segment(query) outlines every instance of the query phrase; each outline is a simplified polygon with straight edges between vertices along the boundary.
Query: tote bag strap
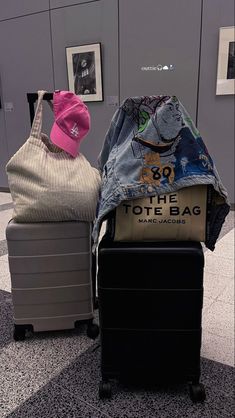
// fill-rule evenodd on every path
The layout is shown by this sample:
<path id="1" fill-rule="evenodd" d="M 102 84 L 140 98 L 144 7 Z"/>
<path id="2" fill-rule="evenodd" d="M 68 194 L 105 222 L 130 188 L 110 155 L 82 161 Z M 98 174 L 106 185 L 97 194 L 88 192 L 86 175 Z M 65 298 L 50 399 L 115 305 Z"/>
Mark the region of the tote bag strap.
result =
<path id="1" fill-rule="evenodd" d="M 43 97 L 46 92 L 47 91 L 41 90 L 39 90 L 38 93 L 38 98 L 37 105 L 34 118 L 32 125 L 31 131 L 30 132 L 30 136 L 33 137 L 40 139 L 41 139 L 42 123 L 42 105 Z"/>

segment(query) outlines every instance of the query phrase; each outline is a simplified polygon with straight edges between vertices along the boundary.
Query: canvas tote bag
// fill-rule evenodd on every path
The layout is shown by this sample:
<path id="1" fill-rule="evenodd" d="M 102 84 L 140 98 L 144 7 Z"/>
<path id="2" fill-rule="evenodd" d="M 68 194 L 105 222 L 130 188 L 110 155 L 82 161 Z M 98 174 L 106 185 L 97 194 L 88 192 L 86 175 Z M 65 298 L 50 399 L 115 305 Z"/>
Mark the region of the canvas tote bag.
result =
<path id="1" fill-rule="evenodd" d="M 12 157 L 6 165 L 6 170 L 8 178 L 9 186 L 14 205 L 13 217 L 16 222 L 63 221 L 76 220 L 87 221 L 95 220 L 96 208 L 101 181 L 98 170 L 92 167 L 85 157 L 80 153 L 75 159 L 71 156 L 51 143 L 47 135 L 42 132 L 42 107 L 44 91 L 39 91 L 36 111 L 30 134 L 30 136 L 23 145 Z"/>
<path id="2" fill-rule="evenodd" d="M 207 204 L 207 185 L 200 185 L 181 189 L 176 192 L 148 198 L 137 199 L 123 202 L 116 210 L 114 236 L 114 241 L 136 241 L 171 240 L 199 241 L 204 242 L 206 238 Z"/>

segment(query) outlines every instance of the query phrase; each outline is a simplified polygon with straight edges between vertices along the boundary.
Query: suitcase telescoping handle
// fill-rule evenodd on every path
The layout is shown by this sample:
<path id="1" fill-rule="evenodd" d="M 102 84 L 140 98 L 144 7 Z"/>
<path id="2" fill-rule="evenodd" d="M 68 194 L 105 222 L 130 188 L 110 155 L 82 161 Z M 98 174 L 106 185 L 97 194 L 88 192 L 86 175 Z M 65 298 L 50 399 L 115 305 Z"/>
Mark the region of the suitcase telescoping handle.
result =
<path id="1" fill-rule="evenodd" d="M 38 93 L 27 93 L 27 100 L 29 104 L 30 119 L 31 127 L 33 122 L 35 112 L 34 105 L 38 98 Z M 53 93 L 45 93 L 43 97 L 43 100 L 49 101 L 53 100 Z"/>

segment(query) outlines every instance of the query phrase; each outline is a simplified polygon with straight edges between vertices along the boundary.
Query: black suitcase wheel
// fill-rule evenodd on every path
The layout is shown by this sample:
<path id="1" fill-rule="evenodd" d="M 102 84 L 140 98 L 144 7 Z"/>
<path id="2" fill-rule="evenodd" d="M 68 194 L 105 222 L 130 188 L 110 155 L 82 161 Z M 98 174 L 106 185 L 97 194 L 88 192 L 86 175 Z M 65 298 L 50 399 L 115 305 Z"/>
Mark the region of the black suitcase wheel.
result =
<path id="1" fill-rule="evenodd" d="M 18 325 L 14 325 L 14 328 L 13 337 L 15 341 L 21 341 L 25 340 L 26 330 L 23 326 Z"/>
<path id="2" fill-rule="evenodd" d="M 195 384 L 191 384 L 189 388 L 190 390 L 190 397 L 191 399 L 194 403 L 199 402 L 203 402 L 206 398 L 205 389 L 203 384 L 199 383 Z"/>
<path id="3" fill-rule="evenodd" d="M 93 323 L 94 322 L 89 322 L 87 328 L 87 336 L 92 339 L 96 339 L 99 334 L 99 327 L 98 325 Z"/>
<path id="4" fill-rule="evenodd" d="M 99 305 L 98 300 L 98 298 L 95 298 L 94 303 L 94 308 L 95 310 L 98 309 Z"/>
<path id="5" fill-rule="evenodd" d="M 106 399 L 104 398 L 110 399 L 112 395 L 111 386 L 112 385 L 108 382 L 105 382 L 101 381 L 99 385 L 99 398 L 102 399 Z"/>

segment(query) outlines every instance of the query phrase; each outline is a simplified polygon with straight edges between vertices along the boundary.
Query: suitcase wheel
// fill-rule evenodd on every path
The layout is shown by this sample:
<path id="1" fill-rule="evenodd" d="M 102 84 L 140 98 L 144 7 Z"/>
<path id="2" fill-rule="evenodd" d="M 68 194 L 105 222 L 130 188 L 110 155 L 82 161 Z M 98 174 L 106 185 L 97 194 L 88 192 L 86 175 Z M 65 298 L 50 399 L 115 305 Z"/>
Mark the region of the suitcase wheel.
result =
<path id="1" fill-rule="evenodd" d="M 21 341 L 25 340 L 26 330 L 26 328 L 24 326 L 20 325 L 14 325 L 14 328 L 13 337 L 15 341 Z"/>
<path id="2" fill-rule="evenodd" d="M 189 386 L 190 392 L 190 397 L 191 399 L 194 403 L 199 402 L 203 402 L 206 398 L 205 389 L 203 384 L 199 383 L 195 384 L 190 384 L 190 388 Z"/>
<path id="3" fill-rule="evenodd" d="M 111 386 L 112 385 L 108 382 L 101 381 L 99 385 L 99 398 L 102 399 L 106 398 L 110 399 L 112 395 Z"/>
<path id="4" fill-rule="evenodd" d="M 96 339 L 99 334 L 99 327 L 98 325 L 93 323 L 94 322 L 89 322 L 87 328 L 87 336 L 92 339 Z"/>
<path id="5" fill-rule="evenodd" d="M 95 310 L 98 309 L 99 305 L 98 300 L 98 298 L 95 298 L 94 303 L 94 308 Z"/>

